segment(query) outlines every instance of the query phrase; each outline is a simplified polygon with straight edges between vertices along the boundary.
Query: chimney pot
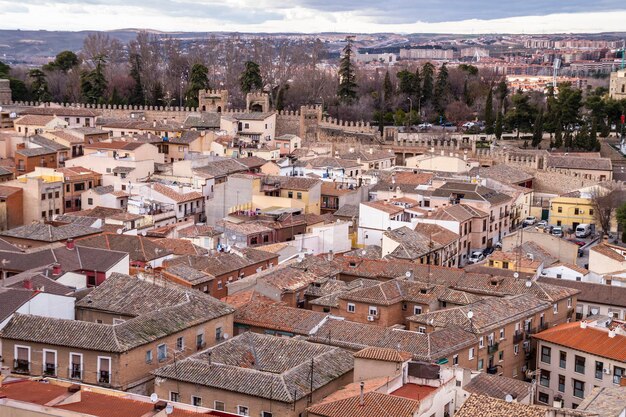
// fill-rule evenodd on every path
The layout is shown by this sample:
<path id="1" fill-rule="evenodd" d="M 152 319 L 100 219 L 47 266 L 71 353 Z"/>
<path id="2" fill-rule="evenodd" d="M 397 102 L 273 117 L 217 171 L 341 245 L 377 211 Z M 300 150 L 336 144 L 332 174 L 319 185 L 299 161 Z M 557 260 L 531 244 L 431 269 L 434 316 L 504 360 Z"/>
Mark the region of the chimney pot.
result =
<path id="1" fill-rule="evenodd" d="M 73 384 L 68 387 L 68 392 L 73 393 L 77 392 L 81 390 L 81 386 L 77 384 Z"/>
<path id="2" fill-rule="evenodd" d="M 73 239 L 68 239 L 66 242 L 66 248 L 69 250 L 73 250 L 75 246 Z"/>
<path id="3" fill-rule="evenodd" d="M 361 382 L 360 385 L 360 395 L 359 404 L 360 406 L 364 406 L 364 382 Z"/>
<path id="4" fill-rule="evenodd" d="M 53 275 L 56 276 L 60 275 L 61 273 L 61 265 L 59 263 L 55 263 L 53 266 Z"/>
<path id="5" fill-rule="evenodd" d="M 23 288 L 30 290 L 32 290 L 33 289 L 33 285 L 31 280 L 29 279 L 27 279 L 23 281 Z"/>

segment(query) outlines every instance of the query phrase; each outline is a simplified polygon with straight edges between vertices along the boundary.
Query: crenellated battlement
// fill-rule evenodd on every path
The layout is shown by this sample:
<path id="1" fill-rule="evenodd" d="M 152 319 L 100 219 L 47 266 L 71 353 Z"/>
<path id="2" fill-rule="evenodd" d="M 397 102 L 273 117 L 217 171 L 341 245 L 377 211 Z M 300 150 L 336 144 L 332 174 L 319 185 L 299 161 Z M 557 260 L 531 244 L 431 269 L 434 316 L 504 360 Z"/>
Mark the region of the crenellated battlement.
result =
<path id="1" fill-rule="evenodd" d="M 154 106 L 132 105 L 97 104 L 81 103 L 54 103 L 26 102 L 20 101 L 18 102 L 12 102 L 10 105 L 20 107 L 42 107 L 75 108 L 79 108 L 99 110 L 116 110 L 139 111 L 150 111 L 173 112 L 181 112 L 188 113 L 197 112 L 199 108 L 187 107 Z"/>
<path id="2" fill-rule="evenodd" d="M 378 131 L 377 127 L 372 127 L 369 122 L 359 121 L 346 121 L 328 117 L 324 117 L 319 125 L 322 128 L 341 129 L 349 132 L 368 133 L 377 133 Z"/>

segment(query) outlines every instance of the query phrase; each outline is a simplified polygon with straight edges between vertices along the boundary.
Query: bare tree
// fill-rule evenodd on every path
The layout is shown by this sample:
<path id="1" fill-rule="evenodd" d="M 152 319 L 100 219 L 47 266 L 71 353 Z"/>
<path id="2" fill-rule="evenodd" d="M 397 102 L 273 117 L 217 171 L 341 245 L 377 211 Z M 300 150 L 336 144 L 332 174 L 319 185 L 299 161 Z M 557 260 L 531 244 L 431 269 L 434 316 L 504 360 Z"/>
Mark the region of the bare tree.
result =
<path id="1" fill-rule="evenodd" d="M 594 212 L 593 214 L 601 229 L 603 234 L 608 234 L 611 229 L 611 224 L 614 218 L 616 209 L 625 201 L 626 193 L 622 186 L 616 183 L 604 183 L 593 187 L 593 188 L 590 194 Z"/>

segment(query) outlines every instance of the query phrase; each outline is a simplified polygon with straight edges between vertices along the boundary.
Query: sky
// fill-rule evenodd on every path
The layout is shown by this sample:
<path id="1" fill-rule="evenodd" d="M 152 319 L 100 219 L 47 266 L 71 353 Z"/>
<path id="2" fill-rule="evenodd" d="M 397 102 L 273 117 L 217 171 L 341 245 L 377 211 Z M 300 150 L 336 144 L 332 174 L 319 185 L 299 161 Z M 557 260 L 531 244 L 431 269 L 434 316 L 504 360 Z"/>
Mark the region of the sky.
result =
<path id="1" fill-rule="evenodd" d="M 179 0 L 19 0 L 0 0 L 0 29 L 47 30 L 109 30 L 127 28 L 137 28 L 176 32 L 181 31 L 300 32 L 306 33 L 325 32 L 374 33 L 379 32 L 410 33 L 564 33 L 626 31 L 626 2 L 622 0 L 366 0 Z"/>

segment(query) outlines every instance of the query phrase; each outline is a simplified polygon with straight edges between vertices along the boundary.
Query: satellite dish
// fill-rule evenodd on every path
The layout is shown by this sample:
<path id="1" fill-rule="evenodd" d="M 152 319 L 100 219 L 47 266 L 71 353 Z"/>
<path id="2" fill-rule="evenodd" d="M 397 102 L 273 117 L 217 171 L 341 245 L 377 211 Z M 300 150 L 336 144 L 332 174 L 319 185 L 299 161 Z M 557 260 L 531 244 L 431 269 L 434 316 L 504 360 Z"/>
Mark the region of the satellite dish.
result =
<path id="1" fill-rule="evenodd" d="M 519 278 L 519 274 L 520 273 L 516 272 L 513 274 L 514 278 Z"/>
<path id="2" fill-rule="evenodd" d="M 145 230 L 141 232 L 142 236 L 144 236 L 144 238 L 147 234 L 147 233 Z"/>
<path id="3" fill-rule="evenodd" d="M 408 270 L 405 274 L 406 277 L 409 278 L 411 277 L 411 272 L 409 271 Z"/>
<path id="4" fill-rule="evenodd" d="M 367 250 L 362 250 L 361 253 L 364 257 L 365 256 L 367 252 L 365 251 Z"/>
<path id="5" fill-rule="evenodd" d="M 119 229 L 118 230 L 117 228 L 116 233 L 120 235 L 123 233 L 123 229 L 121 228 Z"/>
<path id="6" fill-rule="evenodd" d="M 173 405 L 168 403 L 165 409 L 165 413 L 168 415 L 172 414 L 174 410 L 174 409 Z"/>
<path id="7" fill-rule="evenodd" d="M 510 403 L 514 400 L 513 399 L 512 395 L 508 394 L 505 397 L 505 401 L 509 403 Z"/>
<path id="8" fill-rule="evenodd" d="M 529 288 L 532 286 L 532 282 L 531 280 L 527 280 L 525 284 L 526 287 Z"/>
<path id="9" fill-rule="evenodd" d="M 150 396 L 150 398 L 151 402 L 156 403 L 158 400 L 158 395 L 156 393 L 152 393 Z"/>
<path id="10" fill-rule="evenodd" d="M 230 337 L 228 333 L 224 333 L 223 336 L 224 339 L 226 340 Z"/>
<path id="11" fill-rule="evenodd" d="M 473 318 L 474 314 L 472 310 L 469 310 L 467 313 L 468 320 L 469 319 L 471 320 Z"/>

